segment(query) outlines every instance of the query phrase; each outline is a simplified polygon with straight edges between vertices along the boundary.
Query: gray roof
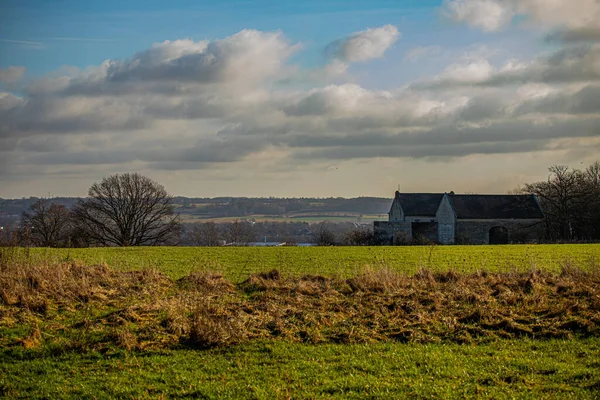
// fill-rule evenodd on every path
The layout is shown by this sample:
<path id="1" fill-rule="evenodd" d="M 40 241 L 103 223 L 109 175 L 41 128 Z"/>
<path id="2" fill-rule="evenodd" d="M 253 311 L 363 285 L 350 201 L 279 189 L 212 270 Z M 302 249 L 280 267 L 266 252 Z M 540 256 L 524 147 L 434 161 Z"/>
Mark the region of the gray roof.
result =
<path id="1" fill-rule="evenodd" d="M 463 219 L 539 219 L 545 217 L 534 195 L 458 195 L 450 193 L 448 197 L 457 217 Z M 394 201 L 399 201 L 406 216 L 435 216 L 444 195 L 443 193 L 402 193 L 396 192 Z"/>
<path id="2" fill-rule="evenodd" d="M 396 199 L 399 200 L 403 211 L 406 216 L 435 216 L 444 194 L 418 193 L 402 193 L 396 192 Z"/>
<path id="3" fill-rule="evenodd" d="M 463 195 L 449 194 L 448 196 L 458 218 L 465 219 L 536 219 L 543 218 L 543 213 L 536 199 L 533 195 Z"/>

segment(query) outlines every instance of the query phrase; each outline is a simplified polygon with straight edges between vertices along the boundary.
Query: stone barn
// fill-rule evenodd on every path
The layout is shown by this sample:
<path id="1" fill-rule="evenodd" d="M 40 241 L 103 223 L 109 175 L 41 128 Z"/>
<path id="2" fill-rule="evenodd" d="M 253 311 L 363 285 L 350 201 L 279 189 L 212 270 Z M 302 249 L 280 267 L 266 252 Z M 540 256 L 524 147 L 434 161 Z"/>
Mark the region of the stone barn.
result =
<path id="1" fill-rule="evenodd" d="M 389 214 L 389 221 L 375 221 L 374 232 L 384 242 L 390 244 L 406 242 L 413 240 L 437 242 L 443 244 L 503 244 L 519 242 L 535 242 L 540 239 L 544 215 L 537 200 L 534 195 L 495 195 L 440 193 L 442 194 L 422 193 L 404 193 L 396 192 Z"/>

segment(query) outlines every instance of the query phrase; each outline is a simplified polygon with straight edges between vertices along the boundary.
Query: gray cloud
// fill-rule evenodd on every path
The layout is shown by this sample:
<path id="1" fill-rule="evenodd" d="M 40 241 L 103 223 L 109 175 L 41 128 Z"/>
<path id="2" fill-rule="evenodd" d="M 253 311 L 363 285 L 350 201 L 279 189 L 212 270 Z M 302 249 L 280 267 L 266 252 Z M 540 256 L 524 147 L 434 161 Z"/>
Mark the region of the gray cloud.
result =
<path id="1" fill-rule="evenodd" d="M 18 103 L 13 103 L 11 107 L 4 108 L 0 106 L 0 137 L 17 136 L 39 133 L 67 133 L 105 131 L 123 129 L 138 129 L 147 126 L 148 121 L 144 119 L 135 105 L 117 98 L 99 98 L 95 99 L 76 97 L 37 96 Z"/>
<path id="2" fill-rule="evenodd" d="M 340 138 L 336 141 L 316 138 L 312 141 L 305 140 L 302 144 L 310 150 L 297 153 L 296 157 L 303 159 L 324 159 L 390 158 L 403 157 L 416 158 L 439 157 L 458 157 L 474 154 L 489 154 L 522 153 L 556 148 L 551 139 L 565 138 L 596 137 L 600 126 L 600 118 L 586 120 L 562 121 L 550 124 L 532 124 L 525 121 L 507 122 L 476 127 L 462 128 L 455 126 L 444 126 L 425 132 L 390 136 L 382 135 L 371 135 L 369 139 L 352 137 Z"/>
<path id="3" fill-rule="evenodd" d="M 570 43 L 593 42 L 600 42 L 600 27 L 591 27 L 585 27 L 566 29 L 562 29 L 554 32 L 546 36 L 546 41 L 551 43 L 556 42 L 566 44 Z"/>
<path id="4" fill-rule="evenodd" d="M 497 69 L 479 55 L 447 68 L 442 76 L 420 85 L 429 88 L 459 88 L 455 90 L 414 90 L 416 86 L 392 90 L 371 90 L 354 83 L 327 84 L 316 86 L 283 84 L 277 80 L 284 69 L 300 67 L 287 65 L 287 58 L 296 47 L 286 42 L 281 33 L 243 31 L 228 38 L 211 42 L 177 41 L 160 43 L 125 60 L 110 60 L 98 66 L 34 82 L 24 90 L 22 98 L 9 93 L 0 94 L 0 140 L 12 149 L 11 153 L 17 164 L 85 166 L 135 165 L 151 169 L 177 170 L 209 168 L 216 165 L 243 163 L 266 154 L 285 154 L 289 166 L 309 160 L 414 157 L 460 157 L 472 154 L 498 154 L 542 151 L 568 146 L 564 141 L 597 137 L 599 131 L 598 86 L 594 84 L 576 90 L 558 85 L 550 86 L 546 93 L 523 96 L 520 91 L 502 87 L 527 82 L 570 82 L 594 78 L 599 51 L 594 45 L 572 46 L 526 64 L 516 64 Z M 383 27 L 356 33 L 338 45 L 336 55 L 349 62 L 381 56 L 393 41 L 395 29 Z"/>
<path id="5" fill-rule="evenodd" d="M 25 72 L 26 68 L 24 67 L 11 66 L 5 69 L 0 69 L 0 83 L 4 83 L 9 84 L 13 83 L 21 79 Z"/>
<path id="6" fill-rule="evenodd" d="M 596 81 L 600 81 L 600 44 L 580 44 L 582 45 L 564 47 L 545 57 L 540 57 L 528 63 L 509 62 L 501 68 L 495 69 L 485 60 L 479 60 L 465 64 L 456 64 L 448 67 L 446 71 L 435 78 L 415 83 L 411 87 L 415 89 L 425 90 L 434 89 L 444 89 L 469 86 L 490 87 L 531 83 L 570 83 Z"/>
<path id="7" fill-rule="evenodd" d="M 596 84 L 590 84 L 574 92 L 566 91 L 555 93 L 525 101 L 515 110 L 515 115 L 521 115 L 533 113 L 558 114 L 569 114 L 573 115 L 590 114 L 600 114 L 600 85 Z"/>

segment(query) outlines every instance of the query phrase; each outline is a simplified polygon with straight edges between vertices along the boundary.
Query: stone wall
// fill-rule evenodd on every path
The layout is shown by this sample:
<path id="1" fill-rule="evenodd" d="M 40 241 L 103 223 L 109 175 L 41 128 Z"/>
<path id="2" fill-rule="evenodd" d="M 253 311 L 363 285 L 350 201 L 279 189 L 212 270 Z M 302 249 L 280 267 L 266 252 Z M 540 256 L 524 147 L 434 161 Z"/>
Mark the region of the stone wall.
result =
<path id="1" fill-rule="evenodd" d="M 382 244 L 386 244 L 390 245 L 395 244 L 397 240 L 405 238 L 409 239 L 412 238 L 412 227 L 410 222 L 396 221 L 374 221 L 374 233 L 376 237 L 380 240 Z"/>
<path id="2" fill-rule="evenodd" d="M 456 222 L 455 241 L 458 244 L 489 244 L 489 232 L 491 228 L 498 226 L 505 227 L 508 231 L 508 243 L 530 243 L 539 241 L 540 237 L 540 230 L 542 221 L 537 219 L 531 220 L 462 220 L 458 219 Z"/>

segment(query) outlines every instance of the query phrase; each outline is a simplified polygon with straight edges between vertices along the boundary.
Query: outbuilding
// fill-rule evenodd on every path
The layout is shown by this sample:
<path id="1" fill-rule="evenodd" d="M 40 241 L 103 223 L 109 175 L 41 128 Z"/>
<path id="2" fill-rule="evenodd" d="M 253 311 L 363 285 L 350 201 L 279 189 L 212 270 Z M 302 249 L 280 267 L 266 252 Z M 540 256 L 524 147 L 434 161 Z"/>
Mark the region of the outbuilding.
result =
<path id="1" fill-rule="evenodd" d="M 395 244 L 414 241 L 427 241 L 448 244 L 462 243 L 467 244 L 499 244 L 531 242 L 539 241 L 541 234 L 544 215 L 535 195 L 499 195 L 436 193 L 401 193 L 397 191 L 390 209 L 388 221 L 375 221 L 374 232 L 381 241 L 390 244 Z"/>

